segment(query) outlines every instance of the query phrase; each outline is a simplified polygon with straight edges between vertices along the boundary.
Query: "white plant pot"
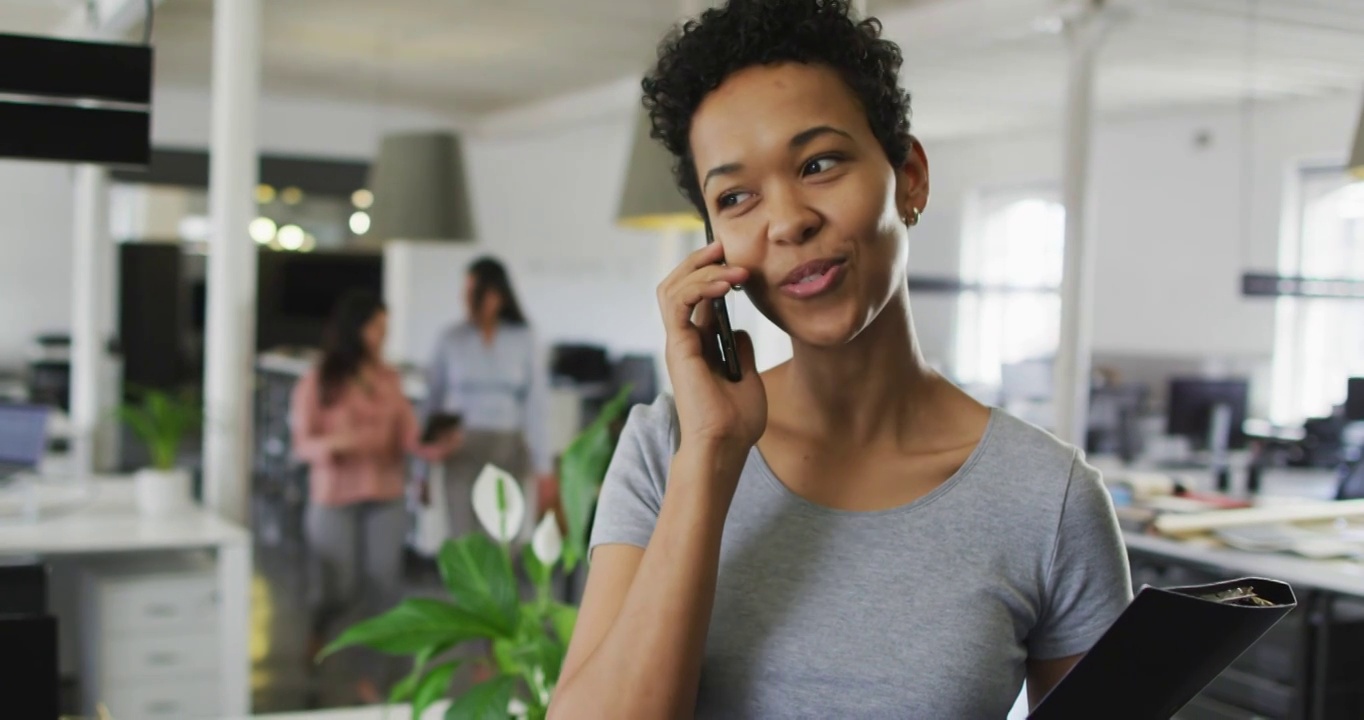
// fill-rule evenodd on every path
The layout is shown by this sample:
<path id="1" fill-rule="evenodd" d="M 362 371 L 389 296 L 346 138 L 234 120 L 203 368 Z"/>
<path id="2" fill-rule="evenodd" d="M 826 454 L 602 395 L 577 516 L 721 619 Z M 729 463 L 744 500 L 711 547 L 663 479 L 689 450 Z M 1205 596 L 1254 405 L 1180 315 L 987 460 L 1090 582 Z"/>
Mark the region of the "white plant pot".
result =
<path id="1" fill-rule="evenodd" d="M 134 478 L 136 503 L 140 514 L 146 517 L 163 518 L 175 515 L 192 507 L 189 471 L 183 469 L 161 470 L 147 468 L 137 472 Z"/>

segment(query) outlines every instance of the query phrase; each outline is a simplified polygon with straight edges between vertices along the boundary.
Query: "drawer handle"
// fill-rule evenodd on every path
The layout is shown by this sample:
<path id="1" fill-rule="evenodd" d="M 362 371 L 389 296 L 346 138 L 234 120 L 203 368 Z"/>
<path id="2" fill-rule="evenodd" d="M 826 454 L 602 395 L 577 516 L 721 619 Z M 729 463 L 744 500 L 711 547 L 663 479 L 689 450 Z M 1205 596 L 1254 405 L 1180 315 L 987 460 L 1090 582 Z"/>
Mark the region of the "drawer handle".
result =
<path id="1" fill-rule="evenodd" d="M 176 715 L 179 708 L 179 703 L 172 700 L 166 700 L 162 701 L 157 701 L 149 703 L 146 707 L 147 713 L 153 715 Z"/>
<path id="2" fill-rule="evenodd" d="M 160 618 L 175 617 L 178 613 L 176 606 L 163 604 L 145 606 L 144 613 L 148 617 Z"/>
<path id="3" fill-rule="evenodd" d="M 153 652 L 147 656 L 148 665 L 162 667 L 171 666 L 177 664 L 178 656 L 175 652 Z"/>

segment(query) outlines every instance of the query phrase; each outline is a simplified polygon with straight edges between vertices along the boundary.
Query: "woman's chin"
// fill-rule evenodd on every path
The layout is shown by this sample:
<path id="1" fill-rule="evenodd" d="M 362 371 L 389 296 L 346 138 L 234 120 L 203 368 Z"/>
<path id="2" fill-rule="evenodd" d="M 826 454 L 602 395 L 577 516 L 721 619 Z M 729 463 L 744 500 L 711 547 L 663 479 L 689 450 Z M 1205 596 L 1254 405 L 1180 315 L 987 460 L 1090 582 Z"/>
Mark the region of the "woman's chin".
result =
<path id="1" fill-rule="evenodd" d="M 814 348 L 831 349 L 845 345 L 857 336 L 862 329 L 860 325 L 849 320 L 834 321 L 831 319 L 823 322 L 813 322 L 806 320 L 788 327 L 788 333 L 794 345 L 802 345 Z"/>

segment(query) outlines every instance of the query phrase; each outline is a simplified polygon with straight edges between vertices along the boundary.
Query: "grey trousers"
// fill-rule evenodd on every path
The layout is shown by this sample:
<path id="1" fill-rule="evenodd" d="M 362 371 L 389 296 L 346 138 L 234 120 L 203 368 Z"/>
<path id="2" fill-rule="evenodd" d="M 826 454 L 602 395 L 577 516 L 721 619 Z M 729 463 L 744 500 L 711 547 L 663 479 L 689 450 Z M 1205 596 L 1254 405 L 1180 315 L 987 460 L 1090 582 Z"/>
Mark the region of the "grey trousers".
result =
<path id="1" fill-rule="evenodd" d="M 402 597 L 402 556 L 408 522 L 403 499 L 382 502 L 365 502 L 335 507 L 312 504 L 306 509 L 305 532 L 316 570 L 310 601 L 314 615 L 314 630 L 324 642 L 330 642 L 349 626 L 392 608 Z M 342 694 L 353 690 L 354 681 L 366 676 L 384 692 L 402 670 L 392 658 L 359 648 L 342 650 L 327 661 L 343 677 L 338 680 Z"/>
<path id="2" fill-rule="evenodd" d="M 530 455 L 523 434 L 518 431 L 508 432 L 467 430 L 463 447 L 447 459 L 444 470 L 445 491 L 449 521 L 448 528 L 451 538 L 457 538 L 477 530 L 482 531 L 473 511 L 471 497 L 473 484 L 484 465 L 491 463 L 505 470 L 520 481 L 529 505 L 535 496 L 525 487 L 531 471 Z"/>

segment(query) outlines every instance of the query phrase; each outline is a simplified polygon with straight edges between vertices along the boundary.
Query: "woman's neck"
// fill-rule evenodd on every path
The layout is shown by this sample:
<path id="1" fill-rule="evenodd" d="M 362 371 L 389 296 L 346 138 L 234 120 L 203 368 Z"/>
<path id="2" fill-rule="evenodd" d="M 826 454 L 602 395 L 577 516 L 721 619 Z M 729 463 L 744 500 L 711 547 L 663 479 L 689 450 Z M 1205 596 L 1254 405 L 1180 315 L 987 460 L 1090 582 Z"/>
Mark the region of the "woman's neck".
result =
<path id="1" fill-rule="evenodd" d="M 499 327 L 499 323 L 498 319 L 494 318 L 490 320 L 479 320 L 475 324 L 479 331 L 480 336 L 485 344 L 491 344 L 495 338 Z"/>
<path id="2" fill-rule="evenodd" d="M 834 441 L 862 445 L 884 441 L 897 442 L 916 433 L 925 408 L 938 398 L 943 381 L 924 361 L 916 340 L 907 291 L 901 291 L 853 341 L 839 347 L 823 348 L 793 343 L 793 356 L 784 372 L 774 378 L 782 387 L 773 389 L 782 394 L 788 420 L 796 418 L 804 431 Z"/>

